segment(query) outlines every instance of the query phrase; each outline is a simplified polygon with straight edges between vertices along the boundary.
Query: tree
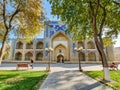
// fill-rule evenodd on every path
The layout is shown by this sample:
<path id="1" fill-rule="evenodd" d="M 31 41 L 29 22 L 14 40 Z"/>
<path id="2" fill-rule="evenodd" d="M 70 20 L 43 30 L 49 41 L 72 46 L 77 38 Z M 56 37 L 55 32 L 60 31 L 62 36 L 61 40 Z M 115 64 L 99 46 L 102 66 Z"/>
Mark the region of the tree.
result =
<path id="1" fill-rule="evenodd" d="M 42 4 L 41 0 L 0 0 L 0 40 L 2 44 L 2 46 L 0 50 L 0 63 L 1 63 L 4 50 L 5 43 L 7 39 L 8 39 L 11 34 L 15 34 L 15 35 L 20 37 L 25 38 L 27 37 L 27 41 L 29 41 L 33 38 L 30 38 L 34 36 L 39 33 L 40 33 L 40 32 L 43 27 L 42 23 L 43 15 L 43 11 Z"/>
<path id="2" fill-rule="evenodd" d="M 11 50 L 10 45 L 6 44 L 5 44 L 5 48 L 2 59 L 4 60 L 5 59 L 9 59 L 10 53 L 10 48 Z"/>
<path id="3" fill-rule="evenodd" d="M 98 51 L 101 57 L 102 61 L 103 68 L 104 74 L 104 79 L 108 81 L 110 81 L 108 65 L 106 56 L 104 51 L 104 47 L 103 38 L 107 37 L 105 36 L 106 35 L 110 38 L 114 37 L 112 36 L 117 36 L 119 32 L 120 28 L 120 2 L 119 2 L 116 0 L 49 0 L 52 6 L 52 14 L 56 15 L 61 18 L 61 20 L 66 22 L 68 26 L 68 32 L 72 33 L 72 35 L 73 39 L 77 41 L 80 40 L 84 40 L 92 38 L 94 38 L 95 43 Z M 103 33 L 104 33 L 106 34 L 103 35 Z M 109 29 L 106 29 L 107 28 Z"/>

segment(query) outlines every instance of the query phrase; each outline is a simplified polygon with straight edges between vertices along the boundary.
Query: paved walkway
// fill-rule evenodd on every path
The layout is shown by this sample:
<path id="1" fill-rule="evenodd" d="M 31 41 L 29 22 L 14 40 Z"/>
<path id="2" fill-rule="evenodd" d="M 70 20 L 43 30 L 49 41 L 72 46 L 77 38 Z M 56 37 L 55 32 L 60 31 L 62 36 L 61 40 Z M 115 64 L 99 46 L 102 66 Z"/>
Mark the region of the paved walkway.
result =
<path id="1" fill-rule="evenodd" d="M 74 70 L 74 68 L 69 68 L 69 71 L 68 68 L 63 67 L 61 68 L 62 67 L 54 68 L 52 66 L 52 71 L 48 76 L 42 85 L 39 90 L 113 90 L 107 86 L 106 86 L 103 84 L 93 79 L 82 73 L 77 70 Z M 95 66 L 94 68 L 96 69 Z M 100 69 L 99 67 L 98 69 Z M 85 70 L 85 67 L 84 68 Z M 90 67 L 89 68 L 90 70 Z"/>

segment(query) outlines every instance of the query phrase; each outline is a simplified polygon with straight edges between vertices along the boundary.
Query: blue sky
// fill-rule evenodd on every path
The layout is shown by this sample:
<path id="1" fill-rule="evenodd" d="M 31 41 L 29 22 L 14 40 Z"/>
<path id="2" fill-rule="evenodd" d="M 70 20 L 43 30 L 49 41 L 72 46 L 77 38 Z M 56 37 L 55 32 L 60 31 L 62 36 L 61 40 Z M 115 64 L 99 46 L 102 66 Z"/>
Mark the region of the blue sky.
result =
<path id="1" fill-rule="evenodd" d="M 57 17 L 52 15 L 51 14 L 51 6 L 47 0 L 43 0 L 43 5 L 45 16 L 48 20 L 54 21 L 58 21 Z M 116 44 L 113 46 L 118 47 L 120 47 L 120 36 L 119 34 L 118 39 L 114 39 L 116 40 Z M 43 31 L 38 35 L 36 36 L 39 38 L 43 38 L 44 36 L 44 32 Z M 13 35 L 10 36 L 13 37 Z"/>
<path id="2" fill-rule="evenodd" d="M 47 0 L 43 0 L 43 7 L 45 11 L 45 14 L 46 18 L 52 21 L 57 21 L 58 20 L 57 17 L 52 15 L 51 12 L 51 6 Z"/>
<path id="3" fill-rule="evenodd" d="M 56 17 L 52 15 L 51 14 L 51 4 L 50 6 L 49 2 L 46 1 L 48 0 L 43 0 L 43 5 L 45 12 L 45 14 L 46 18 L 52 21 L 54 21 L 58 20 L 57 17 Z M 120 47 L 120 34 L 116 40 L 115 38 L 116 44 L 113 46 L 117 47 Z M 40 35 L 42 35 L 41 33 Z"/>

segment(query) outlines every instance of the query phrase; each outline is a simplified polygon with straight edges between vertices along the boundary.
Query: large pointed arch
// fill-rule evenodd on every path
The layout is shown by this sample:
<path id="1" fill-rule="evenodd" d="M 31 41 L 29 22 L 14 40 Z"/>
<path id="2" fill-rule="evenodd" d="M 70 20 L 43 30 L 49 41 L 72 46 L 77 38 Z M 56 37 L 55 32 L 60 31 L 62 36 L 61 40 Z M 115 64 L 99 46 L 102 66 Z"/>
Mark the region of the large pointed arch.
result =
<path id="1" fill-rule="evenodd" d="M 69 38 L 65 33 L 66 32 L 60 31 L 56 33 L 51 37 L 51 41 L 52 43 L 51 44 L 54 49 L 55 45 L 61 44 L 67 43 L 65 44 L 69 45 L 67 44 L 70 43 L 70 39 Z M 57 44 L 56 44 L 56 42 L 54 46 L 54 41 L 58 41 L 60 43 Z M 59 41 L 64 41 L 64 43 L 63 43 Z M 65 42 L 66 41 L 68 42 Z"/>
<path id="2" fill-rule="evenodd" d="M 67 38 L 67 39 L 71 39 L 64 33 L 66 32 L 60 31 L 58 32 L 57 32 L 51 37 L 51 41 L 52 40 L 57 36 L 60 34 Z"/>
<path id="3" fill-rule="evenodd" d="M 56 32 L 51 38 L 51 44 L 50 44 L 53 49 L 54 49 L 52 59 L 56 60 L 57 58 L 55 53 L 55 49 L 56 47 L 61 45 L 62 46 L 66 48 L 66 51 L 69 52 L 65 54 L 67 54 L 67 56 L 66 60 L 70 60 L 70 38 L 64 33 L 66 32 L 60 31 L 58 32 Z"/>

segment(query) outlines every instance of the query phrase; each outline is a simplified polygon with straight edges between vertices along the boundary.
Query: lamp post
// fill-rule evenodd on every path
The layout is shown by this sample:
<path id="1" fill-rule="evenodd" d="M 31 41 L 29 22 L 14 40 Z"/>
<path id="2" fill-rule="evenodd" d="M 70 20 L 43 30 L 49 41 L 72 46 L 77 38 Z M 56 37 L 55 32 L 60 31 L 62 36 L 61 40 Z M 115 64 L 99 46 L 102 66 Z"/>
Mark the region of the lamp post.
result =
<path id="1" fill-rule="evenodd" d="M 82 52 L 83 47 L 78 48 L 76 47 L 73 49 L 79 53 L 81 50 Z M 81 63 L 80 58 L 79 56 L 79 71 L 83 72 L 81 71 L 83 71 L 81 67 Z"/>
<path id="2" fill-rule="evenodd" d="M 52 70 L 50 69 L 51 57 L 51 53 L 53 50 L 53 48 L 49 47 L 50 48 L 45 48 L 45 52 L 46 50 L 49 54 L 49 58 L 48 65 L 46 68 L 47 72 L 48 71 Z"/>

